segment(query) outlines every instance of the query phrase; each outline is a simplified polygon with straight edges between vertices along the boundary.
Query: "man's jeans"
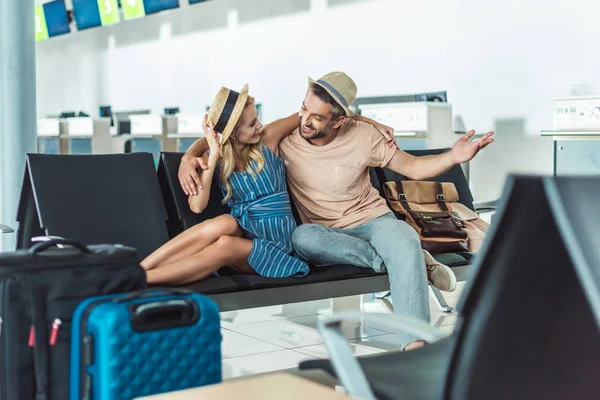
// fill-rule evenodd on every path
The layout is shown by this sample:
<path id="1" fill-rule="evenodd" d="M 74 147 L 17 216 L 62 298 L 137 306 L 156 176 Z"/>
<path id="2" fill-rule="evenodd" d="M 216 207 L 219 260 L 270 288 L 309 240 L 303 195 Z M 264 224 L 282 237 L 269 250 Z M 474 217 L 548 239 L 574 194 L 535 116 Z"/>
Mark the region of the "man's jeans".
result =
<path id="1" fill-rule="evenodd" d="M 418 235 L 415 230 L 403 221 L 397 219 L 390 213 L 355 227 L 346 229 L 330 228 L 316 224 L 303 224 L 296 229 L 292 238 L 293 246 L 300 257 L 314 264 L 321 265 L 331 265 L 338 264 L 372 268 L 377 271 L 388 271 L 391 293 L 395 313 L 412 317 L 429 322 L 430 318 L 428 295 L 428 282 L 423 253 Z M 399 338 L 402 347 L 413 341 L 421 339 L 401 332 Z"/>

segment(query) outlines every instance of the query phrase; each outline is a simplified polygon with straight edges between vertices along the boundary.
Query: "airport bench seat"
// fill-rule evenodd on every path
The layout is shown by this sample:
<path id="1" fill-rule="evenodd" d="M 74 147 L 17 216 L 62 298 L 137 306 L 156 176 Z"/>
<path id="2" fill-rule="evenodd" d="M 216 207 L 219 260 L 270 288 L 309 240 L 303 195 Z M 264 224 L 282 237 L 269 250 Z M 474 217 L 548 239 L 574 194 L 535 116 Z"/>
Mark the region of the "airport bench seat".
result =
<path id="1" fill-rule="evenodd" d="M 162 153 L 157 172 L 152 157 L 149 153 L 102 155 L 56 155 L 28 154 L 17 219 L 19 225 L 17 233 L 17 248 L 28 248 L 36 236 L 56 236 L 79 240 L 85 244 L 102 243 L 118 243 L 136 248 L 141 260 L 178 233 L 204 220 L 227 212 L 227 208 L 221 204 L 221 194 L 214 184 L 209 206 L 205 212 L 199 215 L 192 213 L 187 206 L 187 199 L 179 185 L 176 175 L 182 153 Z M 275 279 L 254 275 L 236 274 L 227 269 L 222 270 L 220 275 L 183 286 L 215 298 L 223 311 L 385 291 L 389 290 L 387 274 L 377 274 L 370 269 L 347 266 L 311 267 L 311 272 L 307 277 Z M 460 271 L 468 264 L 471 254 L 439 254 L 440 261 Z"/>

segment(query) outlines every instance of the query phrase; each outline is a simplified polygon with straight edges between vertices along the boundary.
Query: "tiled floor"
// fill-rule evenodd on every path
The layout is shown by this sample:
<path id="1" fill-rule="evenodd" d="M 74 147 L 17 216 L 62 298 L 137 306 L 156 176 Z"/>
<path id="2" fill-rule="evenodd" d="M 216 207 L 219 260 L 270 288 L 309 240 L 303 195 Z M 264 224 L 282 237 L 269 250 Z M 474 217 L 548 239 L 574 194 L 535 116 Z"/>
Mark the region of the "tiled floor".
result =
<path id="1" fill-rule="evenodd" d="M 385 304 L 385 300 L 377 300 L 374 295 L 358 296 L 285 305 L 222 313 L 223 361 L 223 375 L 225 379 L 298 367 L 300 361 L 327 357 L 327 352 L 317 328 L 318 319 L 338 311 L 351 309 L 364 312 L 391 313 Z M 356 354 L 361 355 L 372 354 L 397 349 L 394 332 L 388 332 L 368 326 L 347 323 L 343 327 L 344 336 L 349 339 Z M 431 315 L 431 324 L 450 334 L 456 322 L 456 314 L 443 314 L 430 299 Z M 465 283 L 459 283 L 456 292 L 443 293 L 449 305 L 455 306 Z"/>

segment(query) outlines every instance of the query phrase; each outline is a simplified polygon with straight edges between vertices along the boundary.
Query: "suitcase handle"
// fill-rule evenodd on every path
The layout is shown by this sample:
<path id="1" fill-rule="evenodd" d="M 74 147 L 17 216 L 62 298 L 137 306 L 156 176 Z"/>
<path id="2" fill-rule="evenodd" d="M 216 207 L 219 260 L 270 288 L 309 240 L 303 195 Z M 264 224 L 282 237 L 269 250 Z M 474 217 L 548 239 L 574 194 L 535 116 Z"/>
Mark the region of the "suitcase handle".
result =
<path id="1" fill-rule="evenodd" d="M 200 317 L 200 311 L 197 303 L 190 299 L 173 299 L 140 304 L 130 305 L 130 316 L 133 329 L 137 331 L 150 331 L 195 325 L 198 321 Z"/>
<path id="2" fill-rule="evenodd" d="M 74 247 L 80 250 L 82 253 L 91 254 L 91 252 L 88 248 L 78 241 L 65 239 L 50 239 L 52 240 L 42 242 L 34 245 L 28 250 L 29 254 L 36 255 L 49 248 L 54 246 L 61 245 L 66 245 Z"/>
<path id="3" fill-rule="evenodd" d="M 126 296 L 114 299 L 113 301 L 118 303 L 121 302 L 126 302 L 131 300 L 149 297 L 161 295 L 189 295 L 193 293 L 192 291 L 184 289 L 172 288 L 156 288 L 154 289 L 143 289 L 129 293 Z"/>

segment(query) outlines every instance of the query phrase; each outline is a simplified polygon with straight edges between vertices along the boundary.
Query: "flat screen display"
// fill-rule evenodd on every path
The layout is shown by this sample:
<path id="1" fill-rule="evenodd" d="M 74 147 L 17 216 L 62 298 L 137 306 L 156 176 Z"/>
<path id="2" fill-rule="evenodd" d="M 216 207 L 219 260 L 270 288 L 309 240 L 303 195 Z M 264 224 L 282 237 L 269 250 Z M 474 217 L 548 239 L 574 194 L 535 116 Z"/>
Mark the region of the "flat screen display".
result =
<path id="1" fill-rule="evenodd" d="M 144 5 L 146 14 L 150 14 L 162 11 L 179 7 L 179 0 L 144 0 Z"/>
<path id="2" fill-rule="evenodd" d="M 52 37 L 64 34 L 70 33 L 70 29 L 64 0 L 57 0 L 43 4 L 43 9 L 47 27 L 48 37 Z"/>
<path id="3" fill-rule="evenodd" d="M 73 11 L 78 30 L 82 30 L 102 26 L 113 24 L 119 22 L 119 13 L 117 0 L 73 0 Z"/>

